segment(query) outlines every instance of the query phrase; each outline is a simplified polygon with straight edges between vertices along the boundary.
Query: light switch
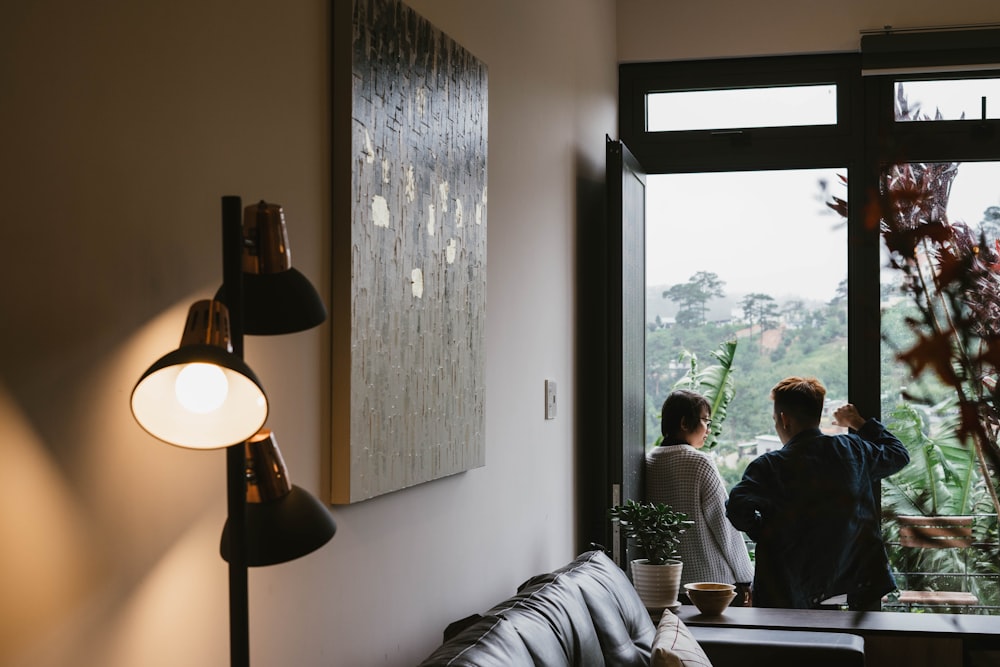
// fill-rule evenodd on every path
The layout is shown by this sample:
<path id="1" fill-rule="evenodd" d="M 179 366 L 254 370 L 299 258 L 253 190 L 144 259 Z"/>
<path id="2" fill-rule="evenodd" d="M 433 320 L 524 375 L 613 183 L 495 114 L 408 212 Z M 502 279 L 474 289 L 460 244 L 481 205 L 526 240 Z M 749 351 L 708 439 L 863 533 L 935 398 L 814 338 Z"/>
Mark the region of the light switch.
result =
<path id="1" fill-rule="evenodd" d="M 545 383 L 545 419 L 549 420 L 555 418 L 557 413 L 556 392 L 556 381 L 546 380 Z"/>

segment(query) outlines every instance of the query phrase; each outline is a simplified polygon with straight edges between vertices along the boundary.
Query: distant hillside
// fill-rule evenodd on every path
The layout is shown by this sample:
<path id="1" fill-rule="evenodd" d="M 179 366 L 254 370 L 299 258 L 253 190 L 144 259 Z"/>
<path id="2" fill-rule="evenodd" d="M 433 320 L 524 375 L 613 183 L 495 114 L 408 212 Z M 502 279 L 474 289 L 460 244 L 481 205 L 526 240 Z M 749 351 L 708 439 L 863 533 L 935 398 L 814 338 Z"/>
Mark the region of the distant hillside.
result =
<path id="1" fill-rule="evenodd" d="M 670 285 L 648 287 L 646 293 L 646 319 L 650 322 L 655 321 L 658 314 L 664 320 L 674 318 L 678 308 L 677 304 L 669 300 L 663 298 L 663 292 L 669 289 Z M 718 299 L 713 299 L 709 304 L 708 320 L 715 322 L 722 322 L 741 318 L 742 312 L 739 304 L 746 294 L 745 292 L 737 292 Z M 816 308 L 822 305 L 822 302 L 814 300 L 804 300 L 805 305 L 809 308 Z M 775 297 L 779 308 L 793 298 L 787 296 L 783 298 Z"/>

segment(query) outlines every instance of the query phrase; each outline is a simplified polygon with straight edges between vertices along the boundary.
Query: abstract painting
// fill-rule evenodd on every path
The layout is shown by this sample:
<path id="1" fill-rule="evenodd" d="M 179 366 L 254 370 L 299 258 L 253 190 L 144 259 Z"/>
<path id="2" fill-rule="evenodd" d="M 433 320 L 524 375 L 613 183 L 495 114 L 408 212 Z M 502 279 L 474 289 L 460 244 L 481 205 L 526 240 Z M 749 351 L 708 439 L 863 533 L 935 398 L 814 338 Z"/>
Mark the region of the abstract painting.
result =
<path id="1" fill-rule="evenodd" d="M 485 465 L 485 408 L 484 361 L 486 302 L 487 112 L 487 67 L 468 51 L 398 0 L 353 0 L 351 46 L 350 217 L 336 215 L 347 207 L 334 205 L 332 287 L 333 365 L 332 502 L 352 503 Z"/>

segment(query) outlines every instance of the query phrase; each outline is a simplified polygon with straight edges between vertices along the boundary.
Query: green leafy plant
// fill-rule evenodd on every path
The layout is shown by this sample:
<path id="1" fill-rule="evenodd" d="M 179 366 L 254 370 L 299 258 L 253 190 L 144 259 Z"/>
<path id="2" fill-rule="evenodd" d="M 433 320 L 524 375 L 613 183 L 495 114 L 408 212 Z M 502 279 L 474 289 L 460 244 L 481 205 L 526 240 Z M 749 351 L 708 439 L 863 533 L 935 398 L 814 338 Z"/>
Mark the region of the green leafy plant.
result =
<path id="1" fill-rule="evenodd" d="M 684 389 L 694 391 L 704 396 L 710 405 L 710 414 L 712 421 L 712 427 L 705 444 L 706 450 L 717 446 L 727 414 L 728 405 L 735 396 L 735 383 L 732 370 L 738 342 L 734 339 L 722 343 L 710 354 L 718 363 L 700 368 L 696 354 L 685 351 L 681 356 L 681 361 L 688 363 L 688 371 L 674 384 L 673 389 Z"/>
<path id="2" fill-rule="evenodd" d="M 611 520 L 617 520 L 625 537 L 641 550 L 650 564 L 663 564 L 670 560 L 679 560 L 677 546 L 680 542 L 680 536 L 695 522 L 688 520 L 687 514 L 674 511 L 671 506 L 662 503 L 642 502 L 628 500 L 623 504 L 611 508 L 608 513 Z"/>
<path id="3" fill-rule="evenodd" d="M 963 444 L 956 436 L 957 424 L 956 401 L 953 397 L 932 406 L 904 403 L 897 405 L 888 416 L 886 425 L 908 448 L 912 461 L 903 470 L 882 482 L 884 513 L 890 518 L 908 515 L 925 516 L 962 516 L 991 511 L 991 504 L 985 481 L 980 474 L 975 450 Z M 984 605 L 996 604 L 997 592 L 989 578 L 998 571 L 988 551 L 967 553 L 962 549 L 922 549 L 900 545 L 898 521 L 889 519 L 883 525 L 883 535 L 893 570 L 901 574 L 900 587 L 918 590 L 967 590 L 975 594 Z M 995 543 L 995 518 L 975 518 L 973 525 L 974 541 L 980 544 Z M 981 575 L 962 580 L 966 574 Z"/>
<path id="4" fill-rule="evenodd" d="M 951 398 L 925 410 L 908 403 L 899 403 L 888 417 L 886 426 L 909 448 L 911 463 L 898 473 L 883 481 L 883 506 L 895 514 L 932 516 L 965 515 L 972 511 L 975 505 L 984 500 L 985 489 L 979 484 L 978 465 L 974 449 L 963 445 L 955 435 L 956 421 L 955 399 Z M 933 435 L 930 426 L 932 420 L 940 422 Z"/>

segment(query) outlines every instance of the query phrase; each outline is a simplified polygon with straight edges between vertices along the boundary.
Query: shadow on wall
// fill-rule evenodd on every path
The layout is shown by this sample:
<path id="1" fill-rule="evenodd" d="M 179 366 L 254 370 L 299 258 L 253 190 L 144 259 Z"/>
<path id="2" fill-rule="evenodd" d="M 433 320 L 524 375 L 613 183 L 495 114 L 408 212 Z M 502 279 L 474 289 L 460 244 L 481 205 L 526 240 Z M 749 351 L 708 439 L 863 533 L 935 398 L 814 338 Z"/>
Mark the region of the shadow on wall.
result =
<path id="1" fill-rule="evenodd" d="M 34 641 L 52 618 L 81 603 L 100 580 L 94 535 L 87 530 L 88 519 L 57 465 L 8 389 L 0 384 L 0 440 L 3 444 L 4 462 L 0 469 L 0 541 L 4 546 L 0 551 L 0 588 L 3 592 L 0 608 L 0 663 L 8 664 L 18 650 Z"/>
<path id="2" fill-rule="evenodd" d="M 187 308 L 178 304 L 137 332 L 112 355 L 81 359 L 60 383 L 49 377 L 49 394 L 35 399 L 34 417 L 7 383 L 0 383 L 0 435 L 6 460 L 0 470 L 0 618 L 0 664 L 41 666 L 102 664 L 97 655 L 112 648 L 89 645 L 115 623 L 135 623 L 139 592 L 150 585 L 154 574 L 172 559 L 200 521 L 210 525 L 209 543 L 217 542 L 224 520 L 223 452 L 206 452 L 192 460 L 184 449 L 165 446 L 144 433 L 132 419 L 128 403 L 132 385 L 160 350 L 178 343 Z M 221 636 L 225 634 L 225 590 L 220 593 L 219 622 L 205 622 L 206 586 L 195 581 L 200 568 L 210 568 L 223 587 L 226 581 L 224 563 L 214 552 L 190 557 L 165 588 L 172 593 L 149 599 L 164 606 L 197 599 L 196 611 L 181 612 L 182 623 L 209 627 Z M 84 658 L 72 654 L 85 645 L 92 654 Z M 142 609 L 140 615 L 170 613 L 154 609 Z M 131 635 L 126 630 L 115 640 L 127 643 Z M 207 465 L 207 458 L 216 458 L 217 465 Z"/>

